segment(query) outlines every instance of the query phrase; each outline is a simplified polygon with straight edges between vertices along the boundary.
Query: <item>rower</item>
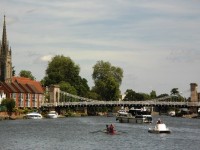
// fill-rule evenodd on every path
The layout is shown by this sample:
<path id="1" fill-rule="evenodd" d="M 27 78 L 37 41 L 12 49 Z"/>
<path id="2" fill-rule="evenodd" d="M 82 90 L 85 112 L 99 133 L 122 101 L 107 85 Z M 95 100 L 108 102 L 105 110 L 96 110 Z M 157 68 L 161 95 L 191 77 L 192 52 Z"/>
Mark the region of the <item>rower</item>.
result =
<path id="1" fill-rule="evenodd" d="M 110 130 L 109 125 L 106 125 L 106 131 L 109 132 Z"/>
<path id="2" fill-rule="evenodd" d="M 114 132 L 114 126 L 111 124 L 109 128 L 109 132 L 112 133 Z"/>

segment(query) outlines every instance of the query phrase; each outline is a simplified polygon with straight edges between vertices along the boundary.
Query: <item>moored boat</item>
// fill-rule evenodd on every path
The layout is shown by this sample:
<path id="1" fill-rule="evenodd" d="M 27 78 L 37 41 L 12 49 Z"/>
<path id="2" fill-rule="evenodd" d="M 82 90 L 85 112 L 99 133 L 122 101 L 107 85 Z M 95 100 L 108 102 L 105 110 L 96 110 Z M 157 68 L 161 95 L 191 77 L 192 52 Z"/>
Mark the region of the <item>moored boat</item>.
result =
<path id="1" fill-rule="evenodd" d="M 47 118 L 52 118 L 50 119 L 58 118 L 58 113 L 55 111 L 51 111 L 47 114 Z"/>
<path id="2" fill-rule="evenodd" d="M 27 119 L 42 119 L 43 118 L 41 114 L 36 112 L 31 112 L 33 113 L 29 113 L 24 117 Z"/>
<path id="3" fill-rule="evenodd" d="M 136 120 L 136 123 L 152 123 L 152 119 L 153 120 L 151 115 L 137 115 L 135 116 Z"/>
<path id="4" fill-rule="evenodd" d="M 131 108 L 128 112 L 126 111 L 118 111 L 118 113 L 116 117 L 116 121 L 117 120 L 121 123 L 152 123 L 152 118 L 151 114 L 144 109 L 137 109 Z"/>
<path id="5" fill-rule="evenodd" d="M 172 117 L 174 117 L 176 115 L 175 111 L 170 111 L 169 113 L 168 111 L 168 115 Z"/>

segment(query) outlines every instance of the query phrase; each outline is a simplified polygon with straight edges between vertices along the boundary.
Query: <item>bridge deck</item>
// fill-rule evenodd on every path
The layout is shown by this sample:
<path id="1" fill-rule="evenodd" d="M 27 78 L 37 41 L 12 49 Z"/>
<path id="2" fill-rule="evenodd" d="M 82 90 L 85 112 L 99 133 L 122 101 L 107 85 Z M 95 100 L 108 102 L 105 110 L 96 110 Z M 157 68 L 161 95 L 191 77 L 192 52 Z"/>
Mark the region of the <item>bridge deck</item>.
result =
<path id="1" fill-rule="evenodd" d="M 85 101 L 81 102 L 62 102 L 56 103 L 58 102 L 52 103 L 44 103 L 43 102 L 42 107 L 75 107 L 75 106 L 78 107 L 97 106 L 138 106 L 136 105 L 145 106 L 167 106 L 184 107 L 200 107 L 200 102 L 174 102 L 156 101 L 92 101 L 90 102 Z"/>

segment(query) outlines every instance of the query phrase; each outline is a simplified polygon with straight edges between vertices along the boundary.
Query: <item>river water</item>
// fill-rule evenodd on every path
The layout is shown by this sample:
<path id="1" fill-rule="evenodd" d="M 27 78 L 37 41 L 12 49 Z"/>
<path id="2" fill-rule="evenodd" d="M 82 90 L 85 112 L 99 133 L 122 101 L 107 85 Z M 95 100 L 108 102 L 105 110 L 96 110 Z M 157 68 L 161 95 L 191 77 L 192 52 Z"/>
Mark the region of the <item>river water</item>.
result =
<path id="1" fill-rule="evenodd" d="M 136 124 L 120 123 L 116 122 L 115 117 L 101 117 L 79 117 L 51 119 L 31 120 L 10 120 L 0 121 L 0 150 L 200 150 L 200 119 L 192 119 L 180 118 L 165 116 L 153 116 L 153 120 L 155 123 L 158 117 L 162 119 L 170 129 L 173 132 L 170 134 L 156 134 L 148 133 L 148 128 L 154 126 L 154 124 Z M 101 132 L 105 128 L 106 124 L 111 124 L 112 122 L 115 126 L 116 130 L 119 131 L 117 135 L 111 135 Z"/>

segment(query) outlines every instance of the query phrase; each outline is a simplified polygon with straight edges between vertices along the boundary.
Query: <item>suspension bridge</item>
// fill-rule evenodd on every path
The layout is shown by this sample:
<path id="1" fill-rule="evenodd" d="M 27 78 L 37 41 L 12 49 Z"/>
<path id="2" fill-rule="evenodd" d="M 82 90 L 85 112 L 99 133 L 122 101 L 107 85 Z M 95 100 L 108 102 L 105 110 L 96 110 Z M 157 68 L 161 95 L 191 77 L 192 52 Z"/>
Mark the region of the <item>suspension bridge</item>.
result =
<path id="1" fill-rule="evenodd" d="M 178 108 L 184 107 L 188 107 L 186 108 L 193 107 L 200 107 L 200 102 L 196 102 L 182 101 L 181 102 L 177 100 L 177 96 L 175 95 L 168 96 L 160 98 L 153 99 L 144 101 L 125 101 L 121 100 L 117 101 L 103 101 L 86 98 L 75 95 L 65 92 L 58 90 L 54 90 L 53 93 L 50 93 L 50 102 L 46 102 L 42 104 L 42 107 L 48 107 L 46 108 L 57 107 L 105 107 L 126 106 L 135 107 L 133 106 L 138 106 L 145 107 L 143 106 L 156 107 L 180 107 Z"/>

